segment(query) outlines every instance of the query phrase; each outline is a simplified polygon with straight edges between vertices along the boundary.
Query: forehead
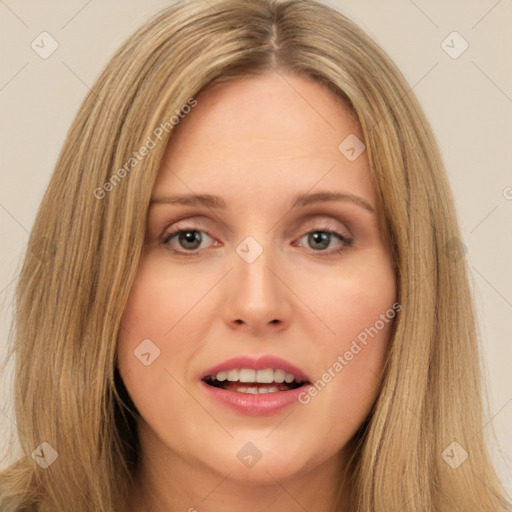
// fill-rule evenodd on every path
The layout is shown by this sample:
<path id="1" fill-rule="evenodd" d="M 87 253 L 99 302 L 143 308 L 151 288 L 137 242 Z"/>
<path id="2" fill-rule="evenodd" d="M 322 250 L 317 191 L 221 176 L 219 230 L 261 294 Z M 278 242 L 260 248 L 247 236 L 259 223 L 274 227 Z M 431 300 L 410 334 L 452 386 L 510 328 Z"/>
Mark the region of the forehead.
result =
<path id="1" fill-rule="evenodd" d="M 367 157 L 364 153 L 354 161 L 348 160 L 339 150 L 340 143 L 350 135 L 362 140 L 361 130 L 356 117 L 337 96 L 320 83 L 297 75 L 270 73 L 262 76 L 239 79 L 218 84 L 197 96 L 197 105 L 176 127 L 169 142 L 155 186 L 155 192 L 190 191 L 207 186 L 221 193 L 228 187 L 258 190 L 262 194 L 280 191 L 300 192 L 303 187 L 309 188 L 321 180 L 322 188 L 345 186 L 371 200 L 372 194 Z"/>

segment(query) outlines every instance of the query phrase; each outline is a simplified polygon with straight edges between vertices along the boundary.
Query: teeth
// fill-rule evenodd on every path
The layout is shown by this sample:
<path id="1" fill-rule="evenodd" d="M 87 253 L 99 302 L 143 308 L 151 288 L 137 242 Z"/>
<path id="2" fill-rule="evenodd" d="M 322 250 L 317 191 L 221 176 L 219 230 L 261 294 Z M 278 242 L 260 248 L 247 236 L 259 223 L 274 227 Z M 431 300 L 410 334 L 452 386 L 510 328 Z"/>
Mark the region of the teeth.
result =
<path id="1" fill-rule="evenodd" d="M 232 382 L 240 380 L 239 379 L 239 370 L 235 369 L 227 372 L 227 380 Z M 224 373 L 222 372 L 221 372 L 219 373 Z"/>
<path id="2" fill-rule="evenodd" d="M 246 388 L 237 388 L 238 393 L 239 392 L 243 392 L 251 394 L 258 394 L 258 388 L 256 387 L 248 387 Z"/>
<path id="3" fill-rule="evenodd" d="M 286 372 L 281 369 L 270 369 L 259 370 L 249 369 L 236 369 L 218 372 L 215 377 L 217 381 L 222 382 L 224 381 L 250 383 L 281 383 L 285 382 L 289 384 L 295 380 L 302 383 L 302 379 L 295 379 L 294 375 Z"/>
<path id="4" fill-rule="evenodd" d="M 273 382 L 274 376 L 274 371 L 271 369 L 267 369 L 263 370 L 258 370 L 256 376 L 256 381 L 259 383 L 269 383 Z"/>
<path id="5" fill-rule="evenodd" d="M 275 370 L 274 373 L 274 381 L 278 383 L 283 383 L 285 378 L 285 372 L 282 370 Z"/>
<path id="6" fill-rule="evenodd" d="M 255 394 L 272 393 L 279 392 L 279 390 L 276 386 L 272 386 L 270 387 L 255 387 L 243 388 L 241 387 L 236 389 L 237 392 L 247 393 L 251 394 Z"/>
<path id="7" fill-rule="evenodd" d="M 241 369 L 239 372 L 239 381 L 242 382 L 247 382 L 251 383 L 255 382 L 256 372 L 256 370 L 252 369 Z"/>
<path id="8" fill-rule="evenodd" d="M 294 378 L 295 377 L 291 374 L 287 373 L 285 375 L 285 379 L 284 379 L 286 383 L 290 383 L 293 382 Z"/>
<path id="9" fill-rule="evenodd" d="M 225 381 L 228 377 L 228 372 L 226 371 L 222 371 L 218 373 L 217 372 L 216 379 L 219 381 Z"/>

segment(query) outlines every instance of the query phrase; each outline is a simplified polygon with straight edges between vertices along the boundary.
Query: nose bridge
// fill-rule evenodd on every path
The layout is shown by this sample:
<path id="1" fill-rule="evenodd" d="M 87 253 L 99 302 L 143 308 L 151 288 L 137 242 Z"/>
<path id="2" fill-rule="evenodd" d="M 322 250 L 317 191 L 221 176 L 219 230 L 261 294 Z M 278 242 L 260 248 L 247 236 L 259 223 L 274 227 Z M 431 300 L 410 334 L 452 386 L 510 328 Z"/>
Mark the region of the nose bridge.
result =
<path id="1" fill-rule="evenodd" d="M 228 321 L 240 323 L 240 320 L 253 328 L 261 327 L 269 323 L 277 321 L 285 322 L 289 305 L 287 295 L 286 288 L 277 276 L 280 266 L 274 255 L 274 251 L 271 245 L 271 236 L 254 236 L 248 236 L 235 248 L 234 269 L 231 278 L 231 286 L 227 308 Z"/>
<path id="2" fill-rule="evenodd" d="M 237 287 L 242 295 L 255 307 L 268 307 L 269 303 L 278 292 L 276 289 L 275 276 L 271 269 L 273 265 L 272 256 L 273 249 L 270 246 L 271 237 L 267 236 L 263 237 L 260 235 L 257 240 L 254 236 L 247 236 L 236 248 L 237 257 L 236 260 L 236 278 L 238 281 Z"/>

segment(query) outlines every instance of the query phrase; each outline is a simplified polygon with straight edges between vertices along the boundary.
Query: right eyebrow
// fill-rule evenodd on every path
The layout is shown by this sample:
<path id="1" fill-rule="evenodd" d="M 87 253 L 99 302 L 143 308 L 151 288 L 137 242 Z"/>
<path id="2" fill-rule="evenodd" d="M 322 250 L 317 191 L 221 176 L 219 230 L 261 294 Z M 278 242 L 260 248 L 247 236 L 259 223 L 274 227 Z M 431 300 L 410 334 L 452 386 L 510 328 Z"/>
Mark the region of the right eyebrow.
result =
<path id="1" fill-rule="evenodd" d="M 202 205 L 210 208 L 225 209 L 227 208 L 225 201 L 218 196 L 207 194 L 189 194 L 185 195 L 176 195 L 156 197 L 151 200 L 150 207 L 163 204 L 170 205 L 176 204 L 183 205 Z"/>

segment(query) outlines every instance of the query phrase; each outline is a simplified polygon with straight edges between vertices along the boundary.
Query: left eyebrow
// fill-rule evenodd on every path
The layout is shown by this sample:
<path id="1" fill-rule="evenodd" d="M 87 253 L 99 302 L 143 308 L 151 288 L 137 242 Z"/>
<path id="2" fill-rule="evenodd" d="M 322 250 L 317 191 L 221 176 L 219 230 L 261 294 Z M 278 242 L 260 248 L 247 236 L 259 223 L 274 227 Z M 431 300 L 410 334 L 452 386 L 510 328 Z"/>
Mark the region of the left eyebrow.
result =
<path id="1" fill-rule="evenodd" d="M 304 206 L 318 202 L 335 201 L 349 201 L 371 212 L 375 212 L 375 208 L 362 198 L 353 194 L 347 193 L 320 192 L 313 194 L 308 194 L 300 196 L 296 199 L 291 208 L 295 208 L 299 206 Z"/>

